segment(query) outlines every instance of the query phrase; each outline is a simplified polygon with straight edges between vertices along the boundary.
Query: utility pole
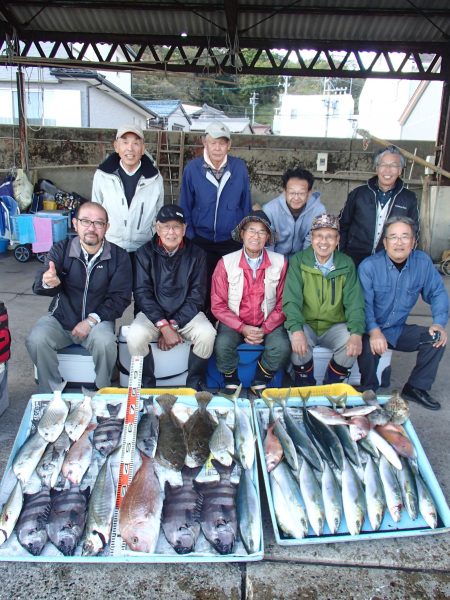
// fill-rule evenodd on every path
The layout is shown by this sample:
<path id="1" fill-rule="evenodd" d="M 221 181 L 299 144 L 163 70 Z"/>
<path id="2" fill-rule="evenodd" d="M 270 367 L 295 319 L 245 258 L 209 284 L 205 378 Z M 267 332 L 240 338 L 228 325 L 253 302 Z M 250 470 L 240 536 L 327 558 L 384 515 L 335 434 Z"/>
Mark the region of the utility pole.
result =
<path id="1" fill-rule="evenodd" d="M 251 94 L 253 95 L 250 97 L 249 103 L 252 107 L 252 126 L 255 122 L 255 108 L 258 103 L 258 99 L 259 93 L 258 95 L 255 91 Z"/>

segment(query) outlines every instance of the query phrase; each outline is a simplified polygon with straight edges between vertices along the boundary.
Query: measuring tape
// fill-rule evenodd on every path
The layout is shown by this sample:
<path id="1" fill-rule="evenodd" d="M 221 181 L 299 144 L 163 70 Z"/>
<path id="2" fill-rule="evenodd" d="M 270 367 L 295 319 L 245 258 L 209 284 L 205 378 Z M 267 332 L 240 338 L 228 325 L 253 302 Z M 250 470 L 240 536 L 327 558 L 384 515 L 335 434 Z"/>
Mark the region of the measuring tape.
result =
<path id="1" fill-rule="evenodd" d="M 110 555 L 120 555 L 127 546 L 120 536 L 118 525 L 119 510 L 124 497 L 133 477 L 134 458 L 135 454 L 138 418 L 143 365 L 143 356 L 132 356 L 131 360 L 126 411 L 124 422 L 124 429 L 122 437 L 122 446 L 116 500 L 116 504 L 113 517 L 110 541 Z"/>

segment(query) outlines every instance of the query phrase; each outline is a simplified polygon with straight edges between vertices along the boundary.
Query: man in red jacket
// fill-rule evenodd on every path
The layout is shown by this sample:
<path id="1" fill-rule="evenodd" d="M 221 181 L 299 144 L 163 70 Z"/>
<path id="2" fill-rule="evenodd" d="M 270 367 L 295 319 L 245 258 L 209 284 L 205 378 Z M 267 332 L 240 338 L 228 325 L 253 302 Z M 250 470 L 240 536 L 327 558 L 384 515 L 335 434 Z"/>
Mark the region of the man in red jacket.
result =
<path id="1" fill-rule="evenodd" d="M 283 255 L 265 249 L 265 245 L 273 245 L 274 241 L 270 221 L 263 211 L 252 211 L 248 216 L 243 218 L 233 232 L 233 239 L 242 241 L 243 249 L 224 256 L 217 265 L 212 278 L 211 303 L 212 314 L 220 321 L 214 349 L 218 371 L 224 375 L 226 392 L 232 393 L 240 384 L 237 374 L 238 357 L 237 346 L 244 342 L 253 345 L 264 344 L 264 350 L 260 358 L 251 388 L 254 393 L 259 395 L 271 380 L 276 372 L 288 362 L 290 355 L 290 343 L 283 325 L 285 317 L 282 311 L 282 294 L 286 275 L 287 263 Z"/>

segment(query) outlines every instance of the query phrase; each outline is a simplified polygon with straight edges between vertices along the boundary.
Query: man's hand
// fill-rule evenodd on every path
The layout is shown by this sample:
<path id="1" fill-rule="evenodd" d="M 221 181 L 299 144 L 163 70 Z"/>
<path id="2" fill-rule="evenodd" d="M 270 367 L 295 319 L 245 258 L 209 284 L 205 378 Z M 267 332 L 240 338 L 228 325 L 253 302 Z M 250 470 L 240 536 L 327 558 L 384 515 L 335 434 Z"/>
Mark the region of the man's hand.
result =
<path id="1" fill-rule="evenodd" d="M 436 324 L 432 324 L 429 329 L 429 332 L 432 337 L 436 331 L 440 333 L 440 339 L 434 343 L 433 342 L 433 347 L 434 347 L 438 348 L 446 345 L 447 341 L 447 333 L 444 328 L 440 325 Z"/>
<path id="2" fill-rule="evenodd" d="M 369 333 L 370 342 L 370 346 L 372 354 L 377 354 L 380 356 L 388 349 L 388 345 L 387 341 L 380 328 L 376 328 Z"/>
<path id="3" fill-rule="evenodd" d="M 86 338 L 89 334 L 91 330 L 91 326 L 89 324 L 89 319 L 85 319 L 81 321 L 73 328 L 72 332 L 72 335 L 82 340 Z"/>
<path id="4" fill-rule="evenodd" d="M 174 329 L 170 325 L 166 325 L 160 329 L 160 336 L 158 340 L 158 348 L 163 351 L 167 351 L 171 349 L 177 345 L 183 342 L 182 336 Z"/>
<path id="5" fill-rule="evenodd" d="M 53 288 L 59 286 L 61 282 L 57 274 L 54 262 L 49 260 L 49 265 L 47 271 L 43 273 L 42 280 L 43 284 L 49 287 Z"/>
<path id="6" fill-rule="evenodd" d="M 352 357 L 356 357 L 360 355 L 362 351 L 362 336 L 357 334 L 351 334 L 348 340 L 346 345 L 347 349 L 347 356 Z"/>
<path id="7" fill-rule="evenodd" d="M 244 337 L 244 341 L 248 344 L 255 345 L 262 344 L 264 339 L 264 333 L 263 329 L 255 326 L 246 325 L 242 328 L 241 333 Z"/>
<path id="8" fill-rule="evenodd" d="M 306 336 L 303 331 L 297 331 L 292 334 L 291 339 L 291 343 L 292 351 L 296 353 L 300 356 L 306 355 L 308 351 L 308 344 Z"/>

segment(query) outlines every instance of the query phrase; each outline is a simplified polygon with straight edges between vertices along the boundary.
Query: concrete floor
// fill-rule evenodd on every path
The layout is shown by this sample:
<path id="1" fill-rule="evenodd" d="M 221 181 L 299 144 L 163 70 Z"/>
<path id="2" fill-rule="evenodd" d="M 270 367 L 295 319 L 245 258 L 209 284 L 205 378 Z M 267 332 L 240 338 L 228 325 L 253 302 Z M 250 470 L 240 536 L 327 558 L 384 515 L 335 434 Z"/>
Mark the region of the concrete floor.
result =
<path id="1" fill-rule="evenodd" d="M 267 504 L 263 493 L 265 556 L 263 562 L 240 564 L 173 565 L 70 565 L 0 562 L 0 600 L 33 600 L 38 598 L 83 599 L 100 599 L 113 596 L 121 599 L 168 598 L 204 600 L 238 599 L 319 599 L 352 598 L 357 599 L 450 598 L 450 579 L 449 534 L 397 539 L 287 547 L 277 546 L 270 525 Z M 31 285 L 39 263 L 34 259 L 24 264 L 18 263 L 10 253 L 0 255 L 0 299 L 5 302 L 8 309 L 13 342 L 8 374 L 10 406 L 0 418 L 0 472 L 4 469 L 27 402 L 36 389 L 31 364 L 24 345 L 24 339 L 35 321 L 47 310 L 48 299 L 32 295 Z M 447 351 L 432 392 L 444 405 L 440 412 L 428 411 L 415 404 L 411 405 L 411 419 L 446 497 L 450 498 L 449 442 L 450 390 L 448 379 L 450 355 Z M 395 353 L 391 389 L 401 388 L 413 364 L 414 357 Z M 428 307 L 419 302 L 414 311 L 413 323 L 430 324 Z M 131 322 L 131 311 L 127 310 L 123 323 Z M 446 288 L 450 290 L 450 278 L 446 278 Z"/>

